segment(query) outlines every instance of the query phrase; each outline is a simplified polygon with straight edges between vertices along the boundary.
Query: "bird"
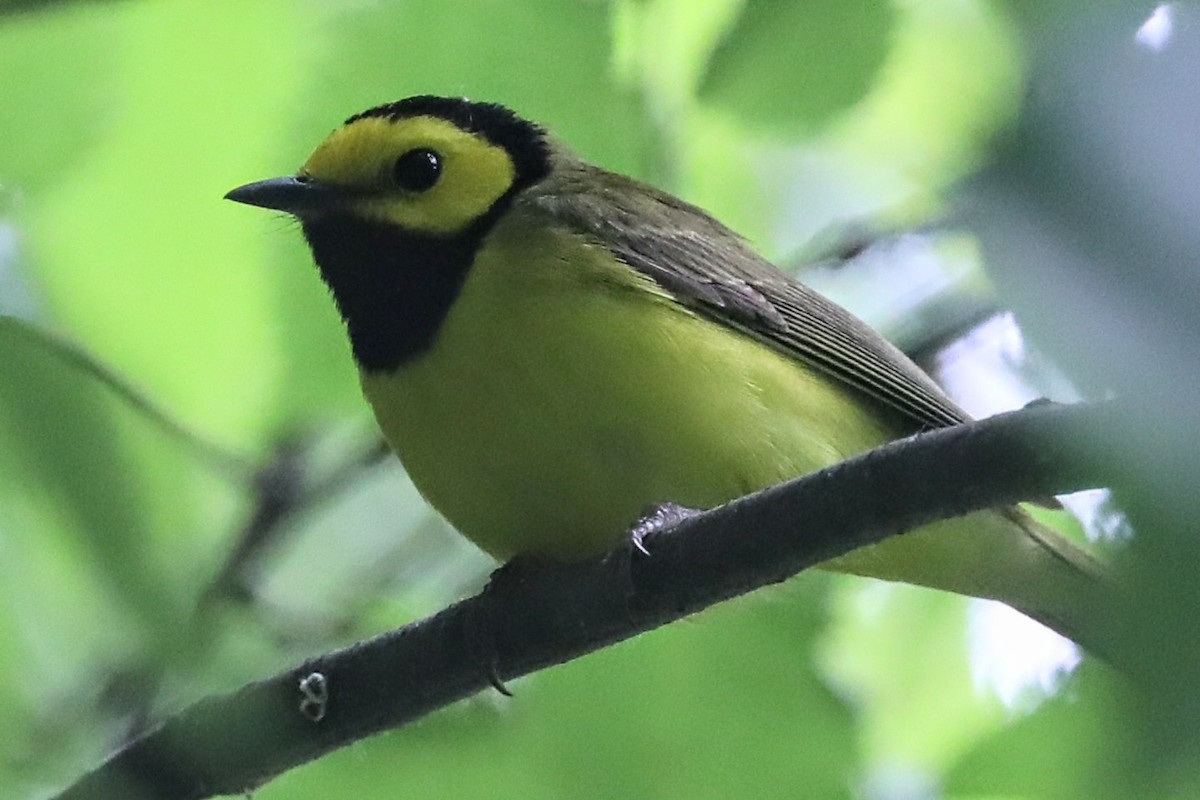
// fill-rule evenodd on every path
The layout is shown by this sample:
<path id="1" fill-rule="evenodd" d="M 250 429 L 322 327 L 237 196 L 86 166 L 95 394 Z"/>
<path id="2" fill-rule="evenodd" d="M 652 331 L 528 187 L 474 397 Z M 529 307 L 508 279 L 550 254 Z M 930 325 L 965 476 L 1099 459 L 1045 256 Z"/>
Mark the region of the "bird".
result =
<path id="1" fill-rule="evenodd" d="M 225 195 L 229 200 L 283 212 L 298 219 L 313 260 L 343 320 L 363 391 L 382 433 L 422 496 L 460 533 L 500 561 L 522 556 L 569 562 L 594 557 L 618 546 L 650 507 L 706 508 L 834 464 L 900 437 L 970 421 L 970 417 L 917 365 L 862 320 L 779 269 L 713 216 L 674 195 L 582 160 L 544 128 L 500 104 L 421 94 L 356 113 L 328 136 L 295 174 L 244 184 Z M 1086 646 L 1095 633 L 1091 602 L 1107 578 L 1094 555 L 1012 506 L 933 524 L 823 563 L 827 569 L 999 600 Z"/>

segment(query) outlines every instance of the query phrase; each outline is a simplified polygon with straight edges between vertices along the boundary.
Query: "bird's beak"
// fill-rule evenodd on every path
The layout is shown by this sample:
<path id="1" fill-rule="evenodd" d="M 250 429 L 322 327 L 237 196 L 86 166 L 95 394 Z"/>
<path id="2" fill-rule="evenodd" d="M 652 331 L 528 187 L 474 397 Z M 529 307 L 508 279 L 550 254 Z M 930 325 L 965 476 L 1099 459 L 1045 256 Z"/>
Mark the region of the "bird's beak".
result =
<path id="1" fill-rule="evenodd" d="M 323 212 L 334 211 L 345 206 L 351 193 L 340 187 L 318 181 L 306 176 L 290 176 L 264 180 L 237 187 L 226 194 L 224 199 L 255 206 L 277 210 L 300 216 Z"/>

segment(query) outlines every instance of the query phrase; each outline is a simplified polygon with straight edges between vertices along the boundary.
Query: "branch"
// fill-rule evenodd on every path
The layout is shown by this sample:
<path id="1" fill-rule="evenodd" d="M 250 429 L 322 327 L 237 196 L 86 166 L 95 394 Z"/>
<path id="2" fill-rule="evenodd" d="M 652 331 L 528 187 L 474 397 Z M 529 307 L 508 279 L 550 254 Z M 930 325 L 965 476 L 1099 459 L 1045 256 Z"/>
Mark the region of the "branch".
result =
<path id="1" fill-rule="evenodd" d="M 47 329 L 15 316 L 0 314 L 0 335 L 12 335 L 40 348 L 70 368 L 106 387 L 121 401 L 171 439 L 176 441 L 217 474 L 240 480 L 248 480 L 257 471 L 257 463 L 253 458 L 233 451 L 212 441 L 189 429 L 126 378 L 104 364 L 80 346 Z"/>
<path id="2" fill-rule="evenodd" d="M 286 770 L 375 733 L 398 727 L 489 687 L 489 662 L 506 681 L 557 664 L 692 614 L 718 602 L 788 578 L 810 566 L 921 525 L 985 508 L 1113 483 L 1120 478 L 1117 457 L 1081 457 L 1082 442 L 1117 453 L 1120 416 L 1113 403 L 1068 406 L 1044 405 L 895 442 L 849 461 L 693 517 L 649 539 L 650 557 L 632 556 L 627 546 L 592 562 L 521 571 L 519 584 L 470 598 L 428 618 L 341 651 L 324 655 L 228 695 L 203 699 L 123 749 L 60 795 L 57 800 L 127 797 L 143 800 L 186 800 L 241 793 Z"/>
<path id="3" fill-rule="evenodd" d="M 377 436 L 368 446 L 354 451 L 336 467 L 318 479 L 309 479 L 307 465 L 312 459 L 312 445 L 298 438 L 284 440 L 274 447 L 270 458 L 253 478 L 255 503 L 217 574 L 202 593 L 196 609 L 197 613 L 207 612 L 214 600 L 221 599 L 248 600 L 253 593 L 243 573 L 247 566 L 278 540 L 284 531 L 286 522 L 335 496 L 361 477 L 365 471 L 384 461 L 391 453 L 385 441 Z"/>

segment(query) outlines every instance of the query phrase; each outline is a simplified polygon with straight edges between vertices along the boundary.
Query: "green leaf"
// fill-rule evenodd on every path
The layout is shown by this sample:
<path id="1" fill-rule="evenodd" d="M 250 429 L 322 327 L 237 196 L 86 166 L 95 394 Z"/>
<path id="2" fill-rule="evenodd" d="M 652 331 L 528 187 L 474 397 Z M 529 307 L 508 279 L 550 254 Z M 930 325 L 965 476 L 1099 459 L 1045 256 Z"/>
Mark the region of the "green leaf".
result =
<path id="1" fill-rule="evenodd" d="M 944 787 L 947 798 L 1044 798 L 1048 800 L 1096 800 L 1135 797 L 1139 794 L 1128 784 L 1119 745 L 1124 737 L 1112 702 L 1117 688 L 1112 674 L 1097 666 L 1092 672 L 1085 666 L 1066 690 L 1033 713 L 995 732 L 964 756 L 946 773 Z"/>
<path id="2" fill-rule="evenodd" d="M 742 13 L 715 51 L 700 85 L 699 98 L 704 102 L 774 134 L 797 137 L 818 127 L 865 96 L 887 55 L 895 14 L 890 0 L 810 0 L 748 0 Z"/>
<path id="3" fill-rule="evenodd" d="M 108 110 L 108 124 L 67 180 L 36 198 L 22 214 L 30 251 L 37 254 L 35 280 L 59 324 L 121 374 L 129 376 L 192 427 L 226 443 L 249 451 L 269 437 L 269 399 L 288 390 L 276 380 L 277 349 L 287 333 L 274 328 L 273 289 L 284 279 L 255 256 L 270 242 L 255 219 L 221 198 L 230 187 L 262 175 L 257 164 L 284 107 L 298 55 L 301 30 L 293 4 L 275 0 L 240 3 L 237 15 L 214 14 L 207 4 L 184 0 L 175 4 L 123 3 L 104 6 L 123 43 L 115 54 L 121 101 Z M 35 132 L 53 134 L 56 126 L 36 123 Z"/>
<path id="4" fill-rule="evenodd" d="M 0 188 L 33 192 L 67 174 L 116 115 L 119 92 L 115 55 L 122 43 L 121 29 L 112 15 L 96 4 L 63 4 L 56 8 L 0 19 L 0 104 L 4 109 L 0 121 Z"/>
<path id="5" fill-rule="evenodd" d="M 0 473 L 6 477 L 0 484 L 0 526 L 13 536 L 9 547 L 21 555 L 5 564 L 21 572 L 7 575 L 5 586 L 26 584 L 31 589 L 43 582 L 62 587 L 75 600 L 96 611 L 88 589 L 106 587 L 130 615 L 162 634 L 171 626 L 158 576 L 145 559 L 147 527 L 134 468 L 116 425 L 111 400 L 96 380 L 56 358 L 30 327 L 9 318 L 0 318 Z"/>

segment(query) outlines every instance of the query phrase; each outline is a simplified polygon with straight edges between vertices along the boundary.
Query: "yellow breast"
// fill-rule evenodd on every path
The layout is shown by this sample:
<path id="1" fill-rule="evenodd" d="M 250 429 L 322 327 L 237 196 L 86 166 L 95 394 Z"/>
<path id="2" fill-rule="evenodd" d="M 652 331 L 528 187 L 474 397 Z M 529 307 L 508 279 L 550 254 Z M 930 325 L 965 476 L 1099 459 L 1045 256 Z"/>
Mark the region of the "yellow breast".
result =
<path id="1" fill-rule="evenodd" d="M 363 374 L 363 389 L 386 436 L 420 491 L 459 531 L 499 559 L 523 552 L 569 560 L 611 548 L 649 505 L 668 501 L 703 508 L 837 461 L 889 439 L 889 433 L 851 393 L 752 340 L 690 313 L 642 276 L 569 233 L 524 225 L 514 212 L 491 233 L 430 351 L 392 374 Z"/>

